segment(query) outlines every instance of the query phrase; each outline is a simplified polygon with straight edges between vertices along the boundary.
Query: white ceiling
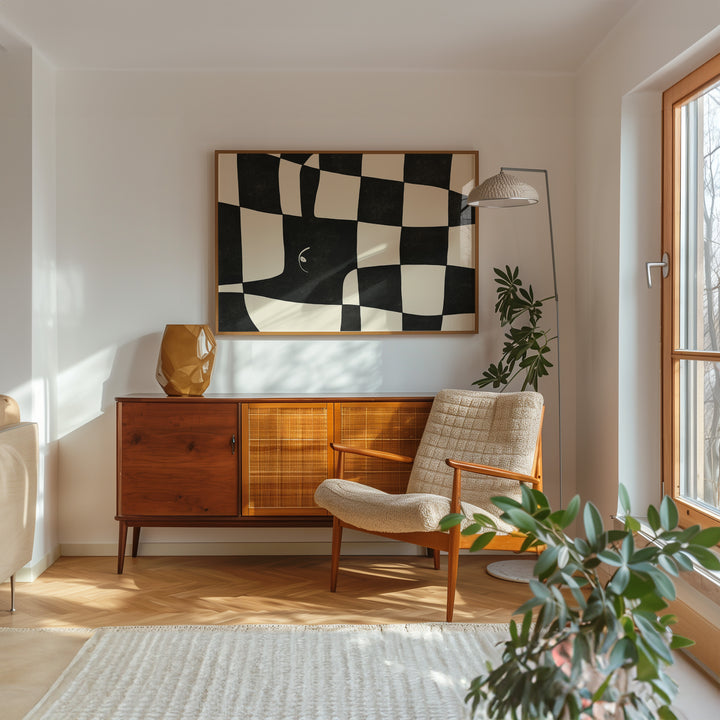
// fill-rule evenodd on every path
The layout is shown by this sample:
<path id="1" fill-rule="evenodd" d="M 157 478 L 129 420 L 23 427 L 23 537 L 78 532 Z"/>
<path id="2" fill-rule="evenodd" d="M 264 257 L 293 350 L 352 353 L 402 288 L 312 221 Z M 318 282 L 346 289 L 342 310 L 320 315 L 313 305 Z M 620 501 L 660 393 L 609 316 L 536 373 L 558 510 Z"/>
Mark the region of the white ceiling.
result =
<path id="1" fill-rule="evenodd" d="M 34 45 L 54 66 L 71 68 L 156 69 L 272 69 L 375 70 L 379 69 L 442 70 L 470 69 L 519 72 L 574 73 L 636 0 L 0 0 L 0 26 Z"/>

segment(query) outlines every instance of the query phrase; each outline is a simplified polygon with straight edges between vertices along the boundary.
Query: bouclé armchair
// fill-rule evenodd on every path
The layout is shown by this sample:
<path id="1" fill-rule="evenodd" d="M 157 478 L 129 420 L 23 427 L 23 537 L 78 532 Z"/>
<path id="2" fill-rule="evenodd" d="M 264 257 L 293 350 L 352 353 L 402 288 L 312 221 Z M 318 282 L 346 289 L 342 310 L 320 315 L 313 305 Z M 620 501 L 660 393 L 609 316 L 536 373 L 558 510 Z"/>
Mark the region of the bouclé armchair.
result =
<path id="1" fill-rule="evenodd" d="M 477 535 L 461 535 L 461 525 L 446 531 L 439 531 L 439 522 L 446 514 L 462 512 L 469 517 L 478 512 L 492 516 L 502 531 L 487 547 L 491 549 L 519 551 L 526 537 L 499 519 L 501 512 L 489 499 L 502 494 L 520 499 L 522 482 L 542 491 L 541 429 L 543 413 L 543 397 L 535 392 L 498 393 L 463 390 L 442 390 L 435 399 L 415 459 L 386 452 L 332 445 L 338 453 L 337 478 L 325 480 L 316 490 L 315 501 L 333 515 L 331 590 L 336 590 L 342 532 L 346 527 L 419 545 L 434 550 L 435 567 L 439 568 L 440 551 L 448 552 L 447 621 L 452 620 L 460 548 L 470 548 Z M 346 452 L 414 464 L 405 494 L 393 495 L 354 481 L 343 479 L 343 460 Z"/>

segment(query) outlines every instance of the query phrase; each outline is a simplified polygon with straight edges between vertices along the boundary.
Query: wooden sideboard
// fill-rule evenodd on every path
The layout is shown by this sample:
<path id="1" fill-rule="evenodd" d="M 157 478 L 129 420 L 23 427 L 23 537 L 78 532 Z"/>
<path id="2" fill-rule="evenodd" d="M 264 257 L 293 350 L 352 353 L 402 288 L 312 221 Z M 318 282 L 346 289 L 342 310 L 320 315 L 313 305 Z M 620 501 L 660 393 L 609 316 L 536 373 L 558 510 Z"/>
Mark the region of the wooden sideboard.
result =
<path id="1" fill-rule="evenodd" d="M 119 522 L 118 573 L 123 571 L 128 528 L 133 527 L 132 556 L 137 555 L 141 527 L 323 526 L 332 522 L 326 511 L 314 504 L 313 495 L 319 483 L 336 473 L 332 442 L 384 450 L 414 456 L 433 401 L 432 395 L 282 396 L 237 396 L 170 397 L 158 394 L 117 397 L 117 518 Z M 348 456 L 344 475 L 389 492 L 404 492 L 410 468 L 371 458 Z"/>

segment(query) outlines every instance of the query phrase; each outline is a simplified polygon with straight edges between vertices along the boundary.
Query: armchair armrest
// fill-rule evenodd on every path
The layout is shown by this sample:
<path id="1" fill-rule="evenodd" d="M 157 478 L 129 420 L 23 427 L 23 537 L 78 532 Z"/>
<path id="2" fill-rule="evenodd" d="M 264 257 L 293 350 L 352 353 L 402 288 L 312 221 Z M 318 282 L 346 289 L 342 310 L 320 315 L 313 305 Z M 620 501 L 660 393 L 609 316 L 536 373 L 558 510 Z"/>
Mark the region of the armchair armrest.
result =
<path id="1" fill-rule="evenodd" d="M 332 449 L 340 453 L 347 453 L 354 454 L 381 459 L 389 460 L 411 464 L 414 460 L 413 458 L 393 453 L 363 448 L 359 448 L 347 446 L 335 443 L 331 443 Z"/>
<path id="2" fill-rule="evenodd" d="M 539 478 L 521 473 L 504 470 L 500 468 L 462 461 L 458 461 L 451 459 L 446 459 L 446 464 L 454 469 L 459 470 L 496 477 L 499 477 L 528 483 L 537 488 L 541 482 Z"/>
<path id="3" fill-rule="evenodd" d="M 372 458 L 395 461 L 412 464 L 413 458 L 389 452 L 347 446 L 335 443 L 330 444 L 332 449 L 339 453 L 337 467 L 337 478 L 343 478 L 344 472 L 344 453 L 359 455 Z"/>
<path id="4" fill-rule="evenodd" d="M 512 472 L 495 467 L 468 462 L 455 460 L 448 458 L 445 463 L 454 470 L 453 479 L 453 485 L 451 501 L 451 513 L 460 513 L 461 481 L 461 473 L 463 471 L 520 481 L 530 483 L 534 487 L 540 486 L 541 482 L 539 478 L 525 474 Z"/>

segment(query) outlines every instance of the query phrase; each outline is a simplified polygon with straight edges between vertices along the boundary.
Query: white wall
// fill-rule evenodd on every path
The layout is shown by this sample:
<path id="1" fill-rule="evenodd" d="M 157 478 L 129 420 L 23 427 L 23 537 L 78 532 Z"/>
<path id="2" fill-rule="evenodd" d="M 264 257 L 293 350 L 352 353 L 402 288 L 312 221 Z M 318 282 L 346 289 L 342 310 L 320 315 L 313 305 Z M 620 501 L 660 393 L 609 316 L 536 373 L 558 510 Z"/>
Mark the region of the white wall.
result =
<path id="1" fill-rule="evenodd" d="M 55 72 L 46 60 L 34 50 L 32 69 L 32 265 L 31 295 L 32 299 L 32 414 L 28 417 L 38 423 L 40 444 L 38 496 L 35 539 L 30 577 L 34 578 L 56 559 L 58 551 L 57 509 L 58 505 L 57 486 L 56 382 L 57 372 L 57 318 L 55 273 L 56 259 L 55 223 L 56 217 Z"/>
<path id="2" fill-rule="evenodd" d="M 7 48 L 0 52 L 0 173 L 0 245 L 2 256 L 0 271 L 0 335 L 2 346 L 0 354 L 0 393 L 12 395 L 20 403 L 22 418 L 29 419 L 31 408 L 32 299 L 30 288 L 32 267 L 32 50 L 0 35 L 0 42 Z"/>
<path id="3" fill-rule="evenodd" d="M 586 499 L 593 499 L 607 517 L 616 510 L 618 479 L 631 486 L 638 510 L 659 498 L 659 469 L 660 441 L 659 288 L 645 289 L 645 262 L 660 259 L 660 164 L 661 92 L 694 67 L 720 51 L 717 29 L 720 17 L 716 0 L 644 0 L 636 5 L 586 63 L 577 78 L 577 341 L 578 489 Z"/>
<path id="4" fill-rule="evenodd" d="M 8 33 L 0 32 L 0 85 L 2 100 L 0 106 L 0 339 L 0 393 L 12 395 L 19 403 L 23 420 L 37 422 L 39 427 L 40 453 L 35 539 L 31 564 L 17 576 L 19 580 L 32 579 L 55 559 L 58 545 L 55 448 L 52 420 L 52 387 L 56 373 L 56 332 L 54 319 L 55 297 L 53 279 L 55 259 L 54 236 L 55 210 L 54 83 L 53 72 L 43 58 L 28 46 Z"/>
<path id="5" fill-rule="evenodd" d="M 214 248 L 213 151 L 217 149 L 316 150 L 365 150 L 479 149 L 481 177 L 496 173 L 500 165 L 549 168 L 563 308 L 566 429 L 571 438 L 574 424 L 573 309 L 574 107 L 572 78 L 466 73 L 309 73 L 101 72 L 59 71 L 57 77 L 57 151 L 58 413 L 60 496 L 60 539 L 65 552 L 112 551 L 116 536 L 115 509 L 114 396 L 125 393 L 161 391 L 153 378 L 160 336 L 165 323 L 209 322 L 213 316 Z M 480 334 L 460 337 L 247 338 L 221 337 L 210 392 L 433 392 L 446 386 L 469 387 L 500 348 L 500 332 L 493 311 L 492 265 L 517 263 L 540 295 L 552 294 L 545 205 L 534 208 L 480 215 Z M 270 536 L 287 540 L 327 540 L 327 531 L 199 530 L 147 529 L 142 537 L 155 541 L 261 541 Z M 550 497 L 557 495 L 557 406 L 553 379 L 544 386 L 548 407 L 545 438 L 546 480 Z M 565 473 L 572 479 L 573 442 L 565 442 Z"/>

